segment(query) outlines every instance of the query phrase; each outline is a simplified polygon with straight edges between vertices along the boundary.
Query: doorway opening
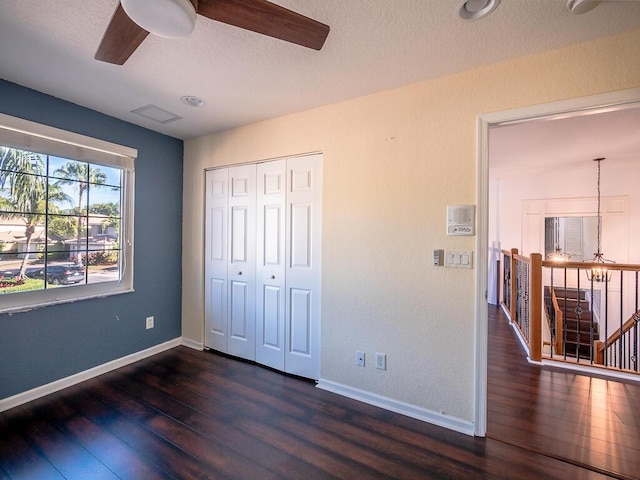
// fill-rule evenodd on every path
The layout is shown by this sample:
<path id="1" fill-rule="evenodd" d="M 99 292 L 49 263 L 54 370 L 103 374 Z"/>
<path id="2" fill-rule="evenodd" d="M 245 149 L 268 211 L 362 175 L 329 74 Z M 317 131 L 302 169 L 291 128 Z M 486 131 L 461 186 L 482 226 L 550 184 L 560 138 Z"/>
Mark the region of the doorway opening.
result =
<path id="1" fill-rule="evenodd" d="M 517 217 L 515 229 L 504 230 L 504 224 L 507 220 L 502 213 L 507 192 L 503 187 L 506 182 L 493 174 L 527 176 L 527 187 L 540 189 L 536 198 L 554 198 L 575 197 L 582 187 L 593 190 L 593 180 L 570 182 L 562 192 L 552 187 L 554 182 L 530 181 L 534 172 L 543 173 L 547 179 L 555 179 L 561 164 L 573 171 L 583 164 L 589 164 L 594 157 L 610 155 L 631 172 L 640 154 L 640 139 L 625 130 L 630 117 L 640 117 L 640 88 L 481 115 L 478 120 L 478 144 L 477 185 L 478 225 L 477 248 L 478 256 L 476 304 L 476 357 L 475 434 L 484 437 L 487 427 L 487 369 L 488 323 L 487 302 L 497 303 L 495 260 L 501 249 L 519 248 L 527 252 L 536 242 L 524 244 L 522 233 L 522 212 L 519 204 L 509 203 L 510 215 Z M 557 149 L 545 154 L 539 149 L 546 145 L 534 136 L 553 130 L 557 138 Z M 619 121 L 625 128 L 610 130 L 608 137 L 604 134 L 608 129 L 594 130 L 598 120 L 606 121 L 608 128 Z M 640 263 L 640 252 L 628 249 L 626 261 Z M 628 237 L 632 237 L 635 230 L 640 228 L 640 218 L 631 219 Z M 596 151 L 604 145 L 602 138 L 609 138 L 609 153 Z M 541 251 L 545 251 L 543 234 Z M 583 196 L 595 196 L 594 192 Z M 557 128 L 562 124 L 565 128 Z"/>

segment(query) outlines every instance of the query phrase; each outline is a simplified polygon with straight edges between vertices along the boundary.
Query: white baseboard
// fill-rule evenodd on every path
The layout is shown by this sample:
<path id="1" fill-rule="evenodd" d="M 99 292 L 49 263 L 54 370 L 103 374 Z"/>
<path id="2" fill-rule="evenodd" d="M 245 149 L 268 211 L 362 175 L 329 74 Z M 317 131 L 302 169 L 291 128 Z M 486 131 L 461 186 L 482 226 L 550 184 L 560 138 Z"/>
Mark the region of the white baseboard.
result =
<path id="1" fill-rule="evenodd" d="M 203 342 L 199 342 L 188 338 L 182 337 L 181 341 L 181 345 L 186 347 L 200 351 L 204 351 L 204 344 Z"/>
<path id="2" fill-rule="evenodd" d="M 439 426 L 465 434 L 472 436 L 474 435 L 474 426 L 472 422 L 467 421 L 445 415 L 420 407 L 402 402 L 370 392 L 347 386 L 323 379 L 320 379 L 316 386 L 318 388 L 369 404 Z"/>
<path id="3" fill-rule="evenodd" d="M 583 364 L 573 363 L 562 361 L 558 361 L 548 358 L 543 358 L 541 362 L 536 362 L 540 365 L 578 372 L 587 376 L 595 377 L 613 381 L 620 380 L 640 382 L 640 375 L 634 373 L 616 370 L 596 365 L 592 365 L 588 363 Z"/>
<path id="4" fill-rule="evenodd" d="M 0 400 L 0 412 L 10 409 L 63 389 L 77 384 L 92 378 L 114 370 L 178 346 L 182 345 L 182 339 L 179 337 L 174 339 L 138 352 L 120 358 L 64 378 Z"/>
<path id="5" fill-rule="evenodd" d="M 527 357 L 528 360 L 530 356 L 530 350 L 525 339 L 523 337 L 521 332 L 515 322 L 511 322 L 510 324 L 525 353 Z"/>

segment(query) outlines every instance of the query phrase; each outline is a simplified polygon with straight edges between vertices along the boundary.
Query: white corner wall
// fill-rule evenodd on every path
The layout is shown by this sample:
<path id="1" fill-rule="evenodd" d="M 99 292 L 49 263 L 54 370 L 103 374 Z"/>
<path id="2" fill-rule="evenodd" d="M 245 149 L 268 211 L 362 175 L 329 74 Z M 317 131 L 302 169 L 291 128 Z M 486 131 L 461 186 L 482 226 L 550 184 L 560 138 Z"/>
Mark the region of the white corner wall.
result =
<path id="1" fill-rule="evenodd" d="M 446 204 L 476 204 L 477 118 L 480 114 L 640 86 L 640 30 L 466 72 L 186 141 L 184 171 L 183 265 L 183 337 L 202 343 L 203 334 L 204 168 L 320 151 L 324 154 L 322 345 L 321 378 L 337 385 L 412 406 L 466 424 L 474 421 L 474 396 L 484 392 L 474 392 L 474 304 L 476 296 L 475 271 L 432 267 L 432 250 L 475 250 L 476 237 L 446 237 L 444 228 Z M 387 353 L 387 371 L 376 370 L 372 362 L 375 352 Z M 354 366 L 355 350 L 367 352 L 367 368 Z"/>

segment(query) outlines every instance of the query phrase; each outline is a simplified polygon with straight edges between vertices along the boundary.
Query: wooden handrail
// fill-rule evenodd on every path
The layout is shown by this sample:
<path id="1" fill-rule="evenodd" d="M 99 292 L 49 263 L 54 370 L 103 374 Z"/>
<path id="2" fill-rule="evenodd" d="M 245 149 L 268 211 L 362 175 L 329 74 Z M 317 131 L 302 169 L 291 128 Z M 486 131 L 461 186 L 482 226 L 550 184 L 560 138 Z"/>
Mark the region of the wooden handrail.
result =
<path id="1" fill-rule="evenodd" d="M 559 335 L 558 332 L 564 332 L 563 317 L 563 313 L 558 304 L 556 293 L 554 288 L 550 288 L 552 295 L 552 302 L 555 314 L 555 343 L 554 345 L 556 354 L 561 355 L 563 354 L 563 341 L 562 334 Z"/>
<path id="2" fill-rule="evenodd" d="M 615 343 L 625 334 L 638 322 L 640 321 L 640 309 L 637 312 L 633 313 L 629 319 L 623 324 L 622 328 L 615 331 L 605 342 L 599 341 L 594 342 L 594 346 L 596 351 L 594 362 L 601 365 L 604 365 L 604 350 Z"/>
<path id="3" fill-rule="evenodd" d="M 593 268 L 605 268 L 611 271 L 640 271 L 640 265 L 636 264 L 623 264 L 617 263 L 607 264 L 588 262 L 561 262 L 544 260 L 542 263 L 542 267 L 561 268 L 574 268 L 583 270 Z"/>
<path id="4" fill-rule="evenodd" d="M 531 258 L 523 255 L 515 254 L 514 257 L 517 260 L 530 265 L 531 263 Z"/>

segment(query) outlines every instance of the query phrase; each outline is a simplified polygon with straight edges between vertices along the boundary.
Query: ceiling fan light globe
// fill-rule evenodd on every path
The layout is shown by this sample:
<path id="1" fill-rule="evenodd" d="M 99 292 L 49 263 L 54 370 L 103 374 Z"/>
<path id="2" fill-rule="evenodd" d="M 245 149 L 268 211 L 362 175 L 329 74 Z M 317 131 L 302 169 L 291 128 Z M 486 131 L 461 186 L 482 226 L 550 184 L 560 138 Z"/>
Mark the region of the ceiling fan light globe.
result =
<path id="1" fill-rule="evenodd" d="M 190 0 L 153 0 L 152 2 L 148 0 L 121 0 L 121 4 L 127 15 L 137 24 L 144 29 L 156 35 L 164 37 L 173 38 L 183 37 L 189 35 L 194 29 L 196 17 L 196 10 Z"/>
<path id="2" fill-rule="evenodd" d="M 567 0 L 567 9 L 573 14 L 578 15 L 583 14 L 595 8 L 600 2 L 600 0 Z"/>

